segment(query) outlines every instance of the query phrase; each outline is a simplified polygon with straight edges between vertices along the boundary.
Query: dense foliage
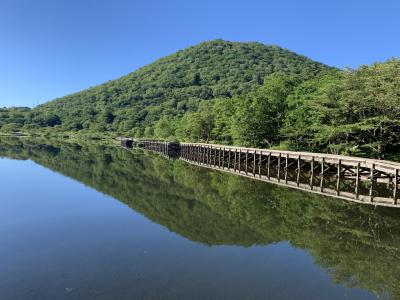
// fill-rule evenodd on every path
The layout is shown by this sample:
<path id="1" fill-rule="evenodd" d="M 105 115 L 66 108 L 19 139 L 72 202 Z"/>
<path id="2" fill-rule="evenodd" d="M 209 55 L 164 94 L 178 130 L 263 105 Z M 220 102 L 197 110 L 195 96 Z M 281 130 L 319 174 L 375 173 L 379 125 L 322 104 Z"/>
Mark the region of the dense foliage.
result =
<path id="1" fill-rule="evenodd" d="M 217 40 L 202 43 L 161 59 L 130 74 L 121 78 L 41 105 L 28 112 L 24 118 L 13 119 L 13 116 L 6 115 L 6 111 L 2 111 L 1 122 L 9 124 L 4 130 L 14 129 L 22 126 L 23 130 L 41 127 L 52 127 L 61 131 L 80 130 L 119 132 L 136 136 L 153 135 L 157 127 L 156 122 L 181 118 L 185 112 L 197 110 L 200 100 L 208 100 L 218 98 L 229 98 L 249 92 L 262 84 L 266 76 L 278 72 L 285 74 L 298 74 L 305 78 L 310 78 L 329 67 L 284 49 L 274 46 L 268 46 L 258 43 L 239 43 Z"/>
<path id="2" fill-rule="evenodd" d="M 124 77 L 87 90 L 46 103 L 33 109 L 25 108 L 0 109 L 0 131 L 7 132 L 26 131 L 37 132 L 122 135 L 137 137 L 213 142 L 250 146 L 319 151 L 357 155 L 393 158 L 400 148 L 400 60 L 394 60 L 344 71 L 331 68 L 275 46 L 267 46 L 257 43 L 236 43 L 217 40 L 200 44 L 159 60 Z"/>
<path id="3" fill-rule="evenodd" d="M 320 266 L 327 269 L 338 283 L 368 289 L 376 294 L 379 299 L 400 298 L 400 288 L 398 281 L 400 274 L 399 260 L 400 236 L 400 217 L 397 210 L 354 203 L 298 191 L 238 176 L 189 165 L 183 161 L 166 159 L 155 154 L 138 152 L 134 153 L 120 148 L 111 148 L 96 144 L 81 144 L 19 139 L 0 139 L 0 157 L 4 156 L 16 159 L 28 159 L 84 183 L 125 203 L 148 218 L 189 239 L 209 245 L 235 245 L 247 247 L 253 245 L 264 245 L 281 241 L 289 241 L 293 246 L 302 248 L 309 252 Z"/>
<path id="4" fill-rule="evenodd" d="M 381 158 L 386 154 L 398 152 L 400 144 L 400 60 L 393 60 L 382 64 L 376 64 L 370 67 L 364 66 L 357 70 L 352 70 L 340 73 L 333 73 L 307 82 L 300 86 L 288 99 L 288 112 L 282 132 L 289 141 L 292 147 L 297 148 L 325 149 L 333 152 L 366 153 L 372 153 Z"/>

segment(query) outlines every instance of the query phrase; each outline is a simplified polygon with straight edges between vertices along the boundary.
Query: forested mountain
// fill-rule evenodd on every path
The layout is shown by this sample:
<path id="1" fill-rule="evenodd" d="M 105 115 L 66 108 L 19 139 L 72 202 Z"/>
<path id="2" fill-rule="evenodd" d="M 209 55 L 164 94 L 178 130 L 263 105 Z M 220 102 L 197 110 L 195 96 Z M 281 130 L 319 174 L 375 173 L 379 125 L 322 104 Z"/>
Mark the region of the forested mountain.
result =
<path id="1" fill-rule="evenodd" d="M 15 121 L 19 124 L 28 124 L 27 128 L 61 126 L 63 130 L 78 130 L 85 129 L 95 131 L 116 131 L 137 136 L 143 136 L 147 128 L 146 134 L 151 135 L 156 121 L 166 116 L 170 118 L 181 117 L 185 112 L 196 110 L 200 100 L 231 97 L 247 93 L 262 84 L 266 76 L 278 72 L 285 74 L 298 74 L 305 78 L 310 78 L 328 67 L 284 49 L 274 46 L 268 46 L 258 43 L 239 43 L 216 40 L 202 43 L 161 59 L 130 74 L 121 78 L 41 105 L 33 109 L 25 120 L 18 117 Z"/>
<path id="2" fill-rule="evenodd" d="M 94 134 L 99 136 L 122 135 L 140 138 L 175 139 L 182 141 L 202 141 L 249 146 L 327 152 L 395 159 L 400 147 L 400 60 L 394 59 L 353 70 L 338 70 L 275 46 L 268 46 L 258 43 L 240 43 L 218 40 L 202 43 L 161 59 L 124 77 L 44 104 L 32 109 L 24 108 L 0 109 L 0 131 L 5 132 L 21 131 L 51 134 Z"/>

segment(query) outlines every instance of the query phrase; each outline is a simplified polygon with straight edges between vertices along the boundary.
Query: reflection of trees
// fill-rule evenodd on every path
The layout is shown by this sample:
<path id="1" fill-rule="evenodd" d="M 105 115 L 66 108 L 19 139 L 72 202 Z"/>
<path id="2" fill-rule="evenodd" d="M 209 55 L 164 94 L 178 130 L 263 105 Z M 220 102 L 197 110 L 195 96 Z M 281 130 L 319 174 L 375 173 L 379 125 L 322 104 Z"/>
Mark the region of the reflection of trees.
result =
<path id="1" fill-rule="evenodd" d="M 256 244 L 266 244 L 277 241 L 288 240 L 292 245 L 306 249 L 314 256 L 318 264 L 329 269 L 337 282 L 369 289 L 377 294 L 383 295 L 387 289 L 396 299 L 400 297 L 399 281 L 400 277 L 400 212 L 396 209 L 367 206 L 319 196 L 251 180 L 231 174 L 227 174 L 189 165 L 182 161 L 166 159 L 154 154 L 138 152 L 134 153 L 121 149 L 92 144 L 68 144 L 6 139 L 0 142 L 0 155 L 16 159 L 30 159 L 53 170 L 80 181 L 125 203 L 148 218 L 189 239 L 209 245 L 233 245 L 248 246 Z"/>

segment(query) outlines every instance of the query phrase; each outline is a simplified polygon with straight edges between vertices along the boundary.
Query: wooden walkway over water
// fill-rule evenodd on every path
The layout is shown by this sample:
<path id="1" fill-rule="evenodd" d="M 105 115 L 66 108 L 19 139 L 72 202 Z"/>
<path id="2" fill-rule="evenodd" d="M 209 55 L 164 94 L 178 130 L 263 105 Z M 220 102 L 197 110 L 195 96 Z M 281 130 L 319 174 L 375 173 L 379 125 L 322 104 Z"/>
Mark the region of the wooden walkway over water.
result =
<path id="1" fill-rule="evenodd" d="M 400 163 L 388 161 L 338 155 L 306 152 L 283 151 L 199 143 L 173 143 L 160 141 L 132 140 L 132 145 L 171 156 L 176 156 L 187 162 L 209 168 L 237 174 L 248 177 L 311 192 L 356 202 L 383 206 L 400 207 L 399 195 L 400 171 Z"/>

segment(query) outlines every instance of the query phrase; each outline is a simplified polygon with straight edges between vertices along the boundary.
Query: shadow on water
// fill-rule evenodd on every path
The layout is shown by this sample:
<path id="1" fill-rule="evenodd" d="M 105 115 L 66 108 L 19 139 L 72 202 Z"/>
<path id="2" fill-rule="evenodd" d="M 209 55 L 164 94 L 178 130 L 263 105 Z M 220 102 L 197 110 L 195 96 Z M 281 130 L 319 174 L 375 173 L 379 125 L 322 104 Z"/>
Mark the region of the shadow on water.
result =
<path id="1" fill-rule="evenodd" d="M 180 160 L 167 159 L 156 154 L 139 151 L 128 151 L 124 149 L 93 144 L 78 144 L 56 142 L 32 141 L 24 139 L 1 139 L 0 144 L 0 156 L 15 159 L 30 159 L 41 165 L 77 180 L 101 192 L 112 196 L 153 221 L 188 239 L 208 245 L 234 245 L 246 247 L 253 245 L 265 245 L 281 241 L 289 241 L 293 246 L 305 249 L 315 258 L 317 264 L 329 270 L 335 282 L 352 287 L 366 288 L 381 298 L 386 298 L 389 293 L 393 299 L 400 299 L 400 213 L 398 209 L 368 206 L 312 194 L 195 166 Z"/>

